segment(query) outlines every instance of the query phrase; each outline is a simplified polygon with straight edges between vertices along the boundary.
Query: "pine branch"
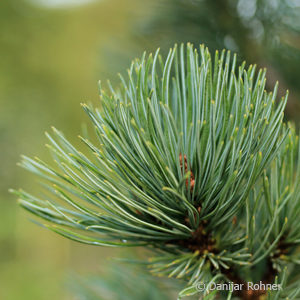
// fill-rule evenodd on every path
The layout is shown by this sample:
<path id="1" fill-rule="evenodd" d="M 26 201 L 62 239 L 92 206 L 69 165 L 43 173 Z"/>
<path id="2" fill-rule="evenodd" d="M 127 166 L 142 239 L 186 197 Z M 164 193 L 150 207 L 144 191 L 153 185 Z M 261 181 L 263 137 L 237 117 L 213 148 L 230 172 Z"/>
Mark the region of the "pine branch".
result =
<path id="1" fill-rule="evenodd" d="M 50 143 L 49 148 L 57 167 L 53 167 L 38 159 L 23 157 L 21 166 L 36 174 L 44 180 L 45 195 L 38 197 L 21 190 L 15 192 L 20 199 L 21 206 L 37 216 L 47 221 L 46 227 L 68 238 L 87 244 L 118 247 L 145 246 L 153 249 L 153 256 L 148 264 L 154 274 L 182 278 L 188 282 L 187 289 L 181 292 L 180 296 L 197 292 L 195 285 L 205 278 L 216 282 L 227 280 L 228 274 L 237 268 L 245 270 L 245 274 L 264 259 L 270 259 L 276 269 L 291 244 L 294 250 L 300 240 L 297 218 L 300 209 L 299 184 L 300 167 L 295 168 L 295 152 L 299 153 L 298 138 L 282 121 L 287 97 L 277 101 L 277 83 L 272 93 L 265 90 L 266 70 L 256 71 L 255 66 L 236 66 L 236 54 L 232 57 L 229 51 L 216 52 L 214 59 L 203 45 L 197 50 L 190 44 L 172 48 L 164 62 L 158 51 L 153 56 L 144 54 L 141 60 L 134 61 L 128 71 L 128 78 L 120 77 L 121 83 L 117 92 L 110 86 L 109 93 L 100 88 L 101 110 L 82 104 L 94 126 L 98 137 L 96 145 L 85 138 L 79 137 L 89 150 L 85 155 L 70 144 L 60 131 L 53 129 L 53 135 L 46 134 Z M 292 256 L 293 263 L 300 261 L 297 256 Z"/>

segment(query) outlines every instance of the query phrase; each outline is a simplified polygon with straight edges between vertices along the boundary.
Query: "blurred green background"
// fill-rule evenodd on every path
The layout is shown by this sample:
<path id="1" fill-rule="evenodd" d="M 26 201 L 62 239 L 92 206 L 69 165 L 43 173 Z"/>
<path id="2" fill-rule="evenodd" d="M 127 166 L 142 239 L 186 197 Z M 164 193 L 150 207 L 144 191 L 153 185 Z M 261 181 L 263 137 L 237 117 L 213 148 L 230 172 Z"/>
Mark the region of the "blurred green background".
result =
<path id="1" fill-rule="evenodd" d="M 160 47 L 163 54 L 174 44 L 189 41 L 197 45 L 204 42 L 211 50 L 227 48 L 237 52 L 240 61 L 246 59 L 248 63 L 256 63 L 261 67 L 268 67 L 268 85 L 271 89 L 277 79 L 280 83 L 280 95 L 289 88 L 290 94 L 286 117 L 298 123 L 300 112 L 300 0 L 294 0 L 94 0 L 9 0 L 0 2 L 0 146 L 1 150 L 0 177 L 0 300 L 31 299 L 43 300 L 58 299 L 76 299 L 65 286 L 66 277 L 69 272 L 85 275 L 99 272 L 110 256 L 119 252 L 80 245 L 66 240 L 30 222 L 30 216 L 18 207 L 14 197 L 7 192 L 9 188 L 26 187 L 27 191 L 34 186 L 34 179 L 16 165 L 21 153 L 48 159 L 45 143 L 44 131 L 53 125 L 62 130 L 71 141 L 77 144 L 77 134 L 81 132 L 82 123 L 89 122 L 80 106 L 80 102 L 91 102 L 98 104 L 97 81 L 109 79 L 116 84 L 118 72 L 125 73 L 133 57 L 140 57 L 145 49 L 148 53 Z"/>

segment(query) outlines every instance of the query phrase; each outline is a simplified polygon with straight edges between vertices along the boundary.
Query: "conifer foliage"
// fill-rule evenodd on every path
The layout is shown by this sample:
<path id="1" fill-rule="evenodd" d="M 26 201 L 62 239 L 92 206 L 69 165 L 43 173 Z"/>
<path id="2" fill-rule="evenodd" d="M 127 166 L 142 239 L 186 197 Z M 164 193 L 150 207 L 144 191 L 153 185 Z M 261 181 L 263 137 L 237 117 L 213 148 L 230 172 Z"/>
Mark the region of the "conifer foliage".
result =
<path id="1" fill-rule="evenodd" d="M 39 197 L 22 190 L 14 191 L 19 197 L 21 206 L 46 221 L 46 227 L 70 239 L 93 245 L 117 247 L 145 246 L 153 251 L 147 263 L 154 275 L 182 278 L 186 283 L 186 288 L 179 293 L 179 298 L 198 293 L 205 299 L 257 299 L 261 296 L 277 299 L 284 297 L 297 297 L 299 281 L 296 276 L 299 269 L 300 257 L 297 251 L 300 241 L 300 185 L 299 142 L 292 125 L 283 123 L 283 114 L 287 98 L 277 99 L 277 83 L 272 93 L 265 90 L 266 70 L 256 70 L 255 66 L 237 65 L 237 58 L 228 51 L 216 52 L 213 59 L 205 46 L 200 46 L 199 51 L 189 44 L 171 49 L 165 61 L 157 52 L 133 62 L 126 78 L 120 77 L 120 85 L 116 91 L 109 85 L 108 91 L 100 89 L 101 109 L 83 105 L 95 128 L 98 142 L 93 143 L 86 138 L 80 137 L 87 147 L 86 155 L 80 152 L 70 144 L 60 131 L 53 129 L 53 135 L 46 134 L 50 142 L 49 148 L 56 164 L 55 168 L 36 158 L 23 157 L 21 164 L 25 168 L 43 178 L 44 194 Z M 199 283 L 222 283 L 227 282 L 242 283 L 247 281 L 282 284 L 283 289 L 278 291 L 250 291 L 246 289 L 239 291 L 199 291 Z"/>

